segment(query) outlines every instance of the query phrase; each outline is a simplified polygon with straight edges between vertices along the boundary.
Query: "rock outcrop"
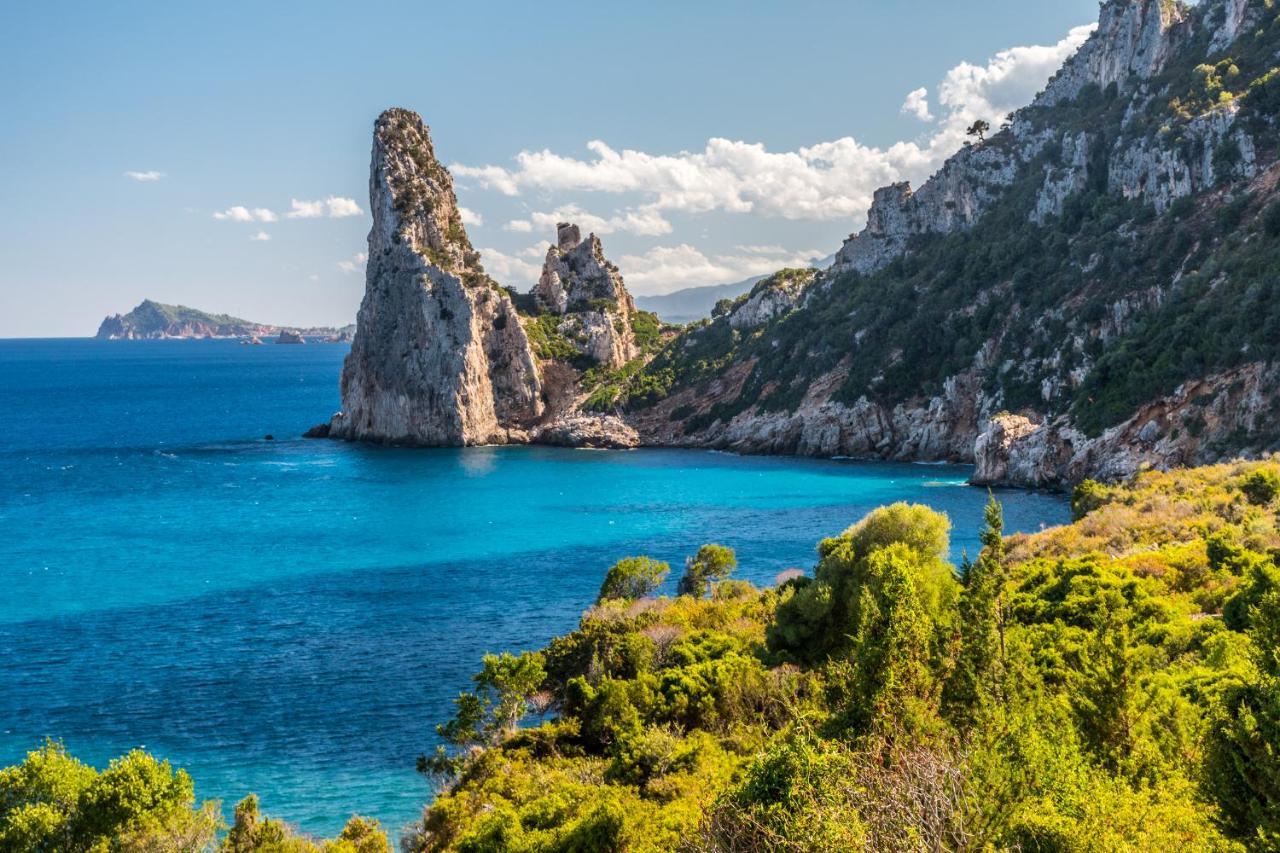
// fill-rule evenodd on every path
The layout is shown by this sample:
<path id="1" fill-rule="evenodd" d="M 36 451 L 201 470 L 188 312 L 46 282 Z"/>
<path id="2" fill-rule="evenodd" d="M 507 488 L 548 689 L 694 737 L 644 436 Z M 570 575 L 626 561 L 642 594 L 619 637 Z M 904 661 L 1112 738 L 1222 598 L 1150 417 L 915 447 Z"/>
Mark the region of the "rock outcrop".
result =
<path id="1" fill-rule="evenodd" d="M 975 462 L 975 482 L 1061 489 L 1085 477 L 1117 479 L 1144 468 L 1205 463 L 1280 450 L 1280 374 L 1272 282 L 1261 270 L 1275 267 L 1280 215 L 1280 122 L 1274 106 L 1280 96 L 1280 30 L 1255 0 L 1206 0 L 1194 6 L 1161 0 L 1105 0 L 1097 30 L 1029 106 L 1016 112 L 999 131 L 962 149 L 917 190 L 902 182 L 876 191 L 864 229 L 845 241 L 832 268 L 798 291 L 761 288 L 716 313 L 709 326 L 689 328 L 666 352 L 660 368 L 677 377 L 669 393 L 628 413 L 646 443 L 707 446 L 745 452 Z M 977 239 L 955 235 L 982 227 Z"/>
<path id="2" fill-rule="evenodd" d="M 1164 0 L 1109 0 L 1101 6 L 1098 28 L 1092 38 L 1066 63 L 1035 102 L 1035 106 L 1054 106 L 1077 97 L 1087 85 L 1092 84 L 1104 89 L 1114 83 L 1122 92 L 1138 81 L 1152 78 L 1163 70 L 1177 46 L 1188 35 L 1187 16 L 1181 4 Z"/>
<path id="3" fill-rule="evenodd" d="M 376 121 L 370 176 L 370 198 L 374 223 L 369 235 L 365 296 L 358 315 L 357 331 L 342 373 L 342 411 L 331 420 L 330 435 L 337 438 L 419 445 L 468 445 L 522 441 L 544 411 L 538 365 L 510 295 L 486 275 L 464 229 L 449 173 L 437 160 L 427 127 L 414 112 L 391 108 Z"/>
<path id="4" fill-rule="evenodd" d="M 557 227 L 557 243 L 549 248 L 539 280 L 534 289 L 534 296 L 539 308 L 563 317 L 557 330 L 583 354 L 598 364 L 612 368 L 620 367 L 638 355 L 631 320 L 636 308 L 617 267 L 605 258 L 600 240 L 593 233 L 582 241 L 579 226 L 561 222 Z"/>
<path id="5" fill-rule="evenodd" d="M 1144 469 L 1207 464 L 1240 455 L 1259 457 L 1273 450 L 1272 425 L 1276 400 L 1280 399 L 1280 364 L 1253 363 L 1237 369 L 1186 383 L 1170 395 L 1151 402 L 1122 423 L 1092 438 L 1073 427 L 1069 418 L 1061 417 L 1038 424 L 1023 416 L 1004 414 L 994 416 L 976 441 L 974 483 L 1059 489 L 1088 478 L 1111 481 L 1125 479 Z"/>
<path id="6" fill-rule="evenodd" d="M 737 330 L 749 330 L 760 326 L 792 310 L 799 302 L 806 288 L 814 281 L 816 270 L 782 270 L 756 284 L 748 294 L 741 298 L 728 310 L 728 325 Z"/>

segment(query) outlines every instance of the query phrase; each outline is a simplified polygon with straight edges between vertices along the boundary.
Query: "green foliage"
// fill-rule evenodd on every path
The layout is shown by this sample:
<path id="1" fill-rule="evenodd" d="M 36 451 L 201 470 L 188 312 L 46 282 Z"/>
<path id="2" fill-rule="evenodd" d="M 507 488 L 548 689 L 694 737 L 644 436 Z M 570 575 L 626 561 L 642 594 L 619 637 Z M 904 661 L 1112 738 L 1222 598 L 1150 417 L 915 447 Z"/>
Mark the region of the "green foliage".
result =
<path id="1" fill-rule="evenodd" d="M 1280 581 L 1269 551 L 1280 546 L 1277 518 L 1247 501 L 1240 484 L 1277 464 L 1265 461 L 1141 476 L 1133 484 L 1089 490 L 1089 511 L 1072 525 L 1005 539 L 999 503 L 989 502 L 979 556 L 958 572 L 946 562 L 949 522 L 926 507 L 886 506 L 819 546 L 813 579 L 792 579 L 775 591 L 724 580 L 713 596 L 606 600 L 585 614 L 578 630 L 548 644 L 540 688 L 559 716 L 537 727 L 516 729 L 467 753 L 453 785 L 429 808 L 412 850 L 597 849 L 813 850 L 818 849 L 1229 850 L 1274 848 L 1277 816 L 1277 728 L 1280 724 Z M 1217 617 L 1224 601 L 1248 616 L 1238 622 Z"/>
<path id="2" fill-rule="evenodd" d="M 540 358 L 548 360 L 570 360 L 578 355 L 578 350 L 559 330 L 559 316 L 545 312 L 525 322 L 524 327 L 534 353 Z"/>
<path id="3" fill-rule="evenodd" d="M 1266 506 L 1273 502 L 1280 493 L 1280 473 L 1273 469 L 1260 469 L 1249 475 L 1240 486 L 1250 503 L 1260 506 Z"/>
<path id="4" fill-rule="evenodd" d="M 1074 101 L 1029 108 L 1018 114 L 1024 140 L 1044 135 L 1054 139 L 1018 171 L 972 228 L 941 236 L 912 237 L 906 253 L 871 275 L 852 271 L 826 276 L 800 307 L 754 330 L 734 331 L 724 316 L 730 305 L 670 341 L 645 369 L 649 379 L 622 402 L 637 409 L 684 390 L 716 395 L 706 412 L 684 419 L 685 434 L 694 434 L 754 407 L 758 412 L 793 412 L 816 381 L 840 382 L 831 399 L 850 406 L 864 397 L 889 408 L 941 394 L 949 378 L 978 369 L 983 392 L 1011 410 L 1032 409 L 1050 417 L 1066 413 L 1090 436 L 1129 418 L 1139 406 L 1172 392 L 1186 380 L 1280 358 L 1280 241 L 1273 239 L 1280 231 L 1280 205 L 1272 185 L 1246 186 L 1240 169 L 1245 153 L 1235 133 L 1205 143 L 1203 115 L 1230 102 L 1240 108 L 1237 126 L 1249 132 L 1260 170 L 1268 168 L 1280 141 L 1276 104 L 1280 104 L 1280 25 L 1271 20 L 1208 62 L 1209 33 L 1191 35 L 1143 92 L 1087 86 Z M 1188 165 L 1212 162 L 1216 183 L 1194 196 L 1177 198 L 1163 212 L 1112 190 L 1108 172 L 1114 151 L 1162 149 Z M 1047 177 L 1063 169 L 1061 139 L 1087 134 L 1087 178 L 1058 215 L 1037 224 L 1036 207 Z M 1230 447 L 1280 447 L 1280 430 L 1271 419 L 1228 441 Z M 977 125 L 972 130 L 987 149 L 1014 144 L 1008 129 L 989 136 Z M 1194 418 L 1177 428 L 1198 436 L 1206 423 Z"/>
<path id="5" fill-rule="evenodd" d="M 215 802 L 196 808 L 190 776 L 138 749 L 112 761 L 101 773 L 71 757 L 60 744 L 51 741 L 29 754 L 22 764 L 0 770 L 0 851 L 66 853 L 77 851 L 170 849 L 198 851 L 210 844 L 220 823 Z"/>
<path id="6" fill-rule="evenodd" d="M 737 558 L 733 549 L 715 544 L 702 545 L 695 556 L 687 559 L 685 572 L 678 583 L 678 595 L 690 595 L 700 598 L 705 596 L 713 584 L 726 580 L 737 566 Z"/>
<path id="7" fill-rule="evenodd" d="M 865 628 L 870 631 L 886 617 L 879 610 L 886 603 L 884 585 L 909 583 L 912 600 L 925 610 L 921 615 L 935 626 L 936 632 L 945 632 L 953 621 L 957 587 L 952 568 L 941 559 L 948 549 L 949 520 L 924 506 L 899 503 L 874 511 L 839 537 L 818 544 L 820 559 L 813 581 L 799 583 L 794 595 L 780 605 L 768 633 L 769 650 L 780 659 L 812 664 L 845 652 L 859 627 L 855 620 L 864 613 L 869 620 Z M 879 551 L 897 548 L 891 561 L 871 564 L 869 559 Z"/>
<path id="8" fill-rule="evenodd" d="M 647 557 L 640 556 L 621 559 L 609 569 L 597 597 L 598 602 L 612 599 L 635 600 L 652 594 L 659 587 L 670 571 L 670 564 Z"/>
<path id="9" fill-rule="evenodd" d="M 233 824 L 219 849 L 223 853 L 391 853 L 391 847 L 377 820 L 353 816 L 335 839 L 316 842 L 298 835 L 284 823 L 261 815 L 257 795 L 250 795 L 236 805 Z"/>

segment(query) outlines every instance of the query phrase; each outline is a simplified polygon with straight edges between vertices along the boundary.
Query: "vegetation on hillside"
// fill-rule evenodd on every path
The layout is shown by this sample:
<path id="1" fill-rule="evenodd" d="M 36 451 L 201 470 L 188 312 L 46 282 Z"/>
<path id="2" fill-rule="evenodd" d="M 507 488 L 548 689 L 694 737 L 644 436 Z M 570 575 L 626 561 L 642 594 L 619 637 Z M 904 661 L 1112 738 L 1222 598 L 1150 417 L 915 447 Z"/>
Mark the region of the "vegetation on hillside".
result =
<path id="1" fill-rule="evenodd" d="M 1003 538 L 999 504 L 989 504 L 981 554 L 957 567 L 947 563 L 949 522 L 928 508 L 898 504 L 875 511 L 840 535 L 821 541 L 814 573 L 764 590 L 728 578 L 733 556 L 712 545 L 689 562 L 689 595 L 648 598 L 669 567 L 634 557 L 615 566 L 577 630 L 534 653 L 488 657 L 472 691 L 459 696 L 457 717 L 440 729 L 451 746 L 421 764 L 447 783 L 409 844 L 424 851 L 675 850 L 1280 850 L 1280 565 L 1280 464 L 1266 461 L 1143 476 L 1129 486 L 1084 485 L 1076 494 L 1076 523 L 1033 535 Z"/>
<path id="2" fill-rule="evenodd" d="M 1280 850 L 1280 460 L 1143 475 L 1127 486 L 1082 485 L 1073 497 L 1074 523 L 1031 535 L 1003 536 L 999 503 L 989 503 L 980 553 L 956 566 L 947 563 L 949 521 L 925 506 L 884 506 L 820 545 L 811 577 L 786 573 L 775 588 L 761 589 L 731 578 L 737 560 L 728 548 L 708 544 L 688 561 L 677 598 L 651 598 L 671 567 L 648 558 L 628 558 L 612 568 L 577 630 L 532 653 L 488 655 L 452 719 L 438 728 L 446 745 L 418 766 L 445 783 L 406 849 L 479 851 L 1180 850 Z M 376 822 L 354 817 L 335 840 L 313 841 L 260 814 L 256 797 L 243 799 L 226 827 L 217 803 L 196 803 L 188 774 L 137 750 L 95 771 L 51 741 L 0 774 L 0 851 L 222 851 L 230 853 L 389 853 L 388 841 Z"/>
<path id="3" fill-rule="evenodd" d="M 1263 168 L 1276 161 L 1280 104 L 1280 16 L 1272 15 L 1207 64 L 1209 32 L 1199 32 L 1162 74 L 1142 87 L 1151 98 L 1090 85 L 1073 102 L 1023 110 L 1018 120 L 1051 139 L 972 229 L 951 235 L 918 237 L 905 255 L 872 275 L 851 272 L 827 278 L 808 294 L 803 307 L 755 330 L 734 331 L 723 316 L 691 327 L 656 356 L 629 395 L 628 404 L 639 408 L 720 375 L 731 365 L 750 367 L 740 395 L 685 423 L 691 433 L 757 405 L 761 411 L 791 411 L 815 379 L 831 371 L 845 371 L 835 399 L 849 404 L 863 397 L 889 405 L 939 394 L 946 379 L 974 366 L 977 354 L 990 344 L 982 377 L 985 390 L 1006 409 L 1030 408 L 1051 416 L 1069 411 L 1084 430 L 1096 434 L 1189 378 L 1280 358 L 1280 198 L 1270 180 L 1254 186 L 1230 178 L 1159 213 L 1149 204 L 1123 198 L 1108 187 L 1110 163 L 1117 150 L 1145 145 L 1183 152 L 1194 163 L 1209 159 L 1218 175 L 1230 175 L 1243 156 L 1233 137 L 1207 153 L 1189 123 L 1216 109 L 1240 109 L 1238 123 L 1249 130 Z M 1047 173 L 1068 166 L 1061 141 L 1088 132 L 1087 179 L 1058 215 L 1036 225 L 1031 216 Z M 1010 151 L 1018 144 L 1009 126 L 981 141 L 984 148 Z"/>
<path id="4" fill-rule="evenodd" d="M 220 831 L 225 829 L 219 803 L 213 800 L 196 805 L 191 776 L 140 750 L 131 751 L 99 771 L 75 759 L 57 742 L 50 741 L 30 753 L 23 763 L 0 770 L 0 853 L 194 853 L 390 853 L 389 842 L 377 822 L 354 816 L 334 840 L 318 841 L 299 835 L 282 823 L 259 815 L 257 797 L 249 796 L 235 807 L 234 823 L 220 840 Z"/>

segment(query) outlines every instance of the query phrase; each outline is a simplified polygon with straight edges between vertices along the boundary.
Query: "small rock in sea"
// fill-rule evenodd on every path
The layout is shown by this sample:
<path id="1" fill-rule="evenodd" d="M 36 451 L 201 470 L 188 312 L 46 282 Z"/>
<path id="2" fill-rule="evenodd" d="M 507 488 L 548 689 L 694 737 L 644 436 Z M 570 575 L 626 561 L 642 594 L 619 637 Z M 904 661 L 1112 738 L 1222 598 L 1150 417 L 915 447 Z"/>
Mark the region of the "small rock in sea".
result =
<path id="1" fill-rule="evenodd" d="M 264 437 L 265 442 L 266 441 L 274 441 L 274 435 L 270 434 L 266 434 Z"/>
<path id="2" fill-rule="evenodd" d="M 330 424 L 326 422 L 317 425 L 309 429 L 303 435 L 304 438 L 327 438 L 330 434 Z"/>

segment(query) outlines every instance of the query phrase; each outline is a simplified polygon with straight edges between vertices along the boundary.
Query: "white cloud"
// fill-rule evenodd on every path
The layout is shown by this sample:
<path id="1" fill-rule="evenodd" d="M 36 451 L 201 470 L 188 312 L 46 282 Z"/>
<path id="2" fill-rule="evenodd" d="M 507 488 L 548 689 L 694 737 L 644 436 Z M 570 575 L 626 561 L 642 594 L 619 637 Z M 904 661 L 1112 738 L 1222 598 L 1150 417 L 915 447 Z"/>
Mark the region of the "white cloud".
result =
<path id="1" fill-rule="evenodd" d="M 546 244 L 536 244 L 514 255 L 505 253 L 495 248 L 480 248 L 480 252 L 483 265 L 488 273 L 501 284 L 514 287 L 520 291 L 526 291 L 534 285 L 541 274 L 542 260 L 546 253 Z"/>
<path id="2" fill-rule="evenodd" d="M 935 119 L 930 110 L 928 99 L 928 90 L 925 86 L 909 93 L 901 108 L 903 114 L 912 116 L 923 122 L 931 122 Z"/>
<path id="3" fill-rule="evenodd" d="M 260 230 L 249 237 L 251 241 L 264 242 L 271 240 L 271 235 L 264 231 Z"/>
<path id="4" fill-rule="evenodd" d="M 153 170 L 141 171 L 131 171 L 124 172 L 124 176 L 139 182 L 155 182 L 166 176 L 163 172 Z"/>
<path id="5" fill-rule="evenodd" d="M 363 211 L 354 199 L 342 197 L 331 196 L 326 199 L 314 201 L 291 199 L 291 211 L 287 214 L 287 218 L 318 218 L 326 216 L 333 218 L 340 218 L 361 215 Z"/>
<path id="6" fill-rule="evenodd" d="M 681 244 L 674 246 L 657 246 L 640 255 L 625 255 L 617 260 L 629 288 L 638 293 L 654 294 L 665 293 L 687 287 L 731 282 L 770 273 L 785 267 L 806 267 L 820 253 L 816 250 L 788 251 L 779 247 L 739 247 L 751 250 L 739 255 L 720 254 L 709 256 L 691 245 Z"/>
<path id="7" fill-rule="evenodd" d="M 482 226 L 484 221 L 482 215 L 463 206 L 459 206 L 458 210 L 463 224 L 467 226 Z"/>
<path id="8" fill-rule="evenodd" d="M 275 222 L 278 218 L 274 212 L 266 208 L 256 208 L 250 209 L 244 206 L 237 205 L 231 207 L 224 211 L 214 213 L 213 218 L 217 220 L 226 220 L 238 222 Z"/>
<path id="9" fill-rule="evenodd" d="M 513 220 L 505 226 L 506 230 L 527 233 L 536 229 L 553 234 L 558 223 L 567 222 L 579 225 L 583 231 L 602 235 L 621 232 L 644 236 L 658 236 L 672 233 L 672 224 L 656 210 L 650 207 L 623 211 L 611 217 L 602 217 L 588 212 L 576 205 L 570 204 L 549 212 L 534 212 L 527 220 Z"/>
<path id="10" fill-rule="evenodd" d="M 588 142 L 589 158 L 566 156 L 548 150 L 519 152 L 514 167 L 452 165 L 453 175 L 513 197 L 527 190 L 638 193 L 646 199 L 642 206 L 613 218 L 623 220 L 629 215 L 652 214 L 646 222 L 656 231 L 659 211 L 678 211 L 692 214 L 721 211 L 798 220 L 826 220 L 864 217 L 875 189 L 900 180 L 923 181 L 965 142 L 964 129 L 976 118 L 984 118 L 996 125 L 1011 111 L 1028 103 L 1063 62 L 1092 33 L 1093 25 L 1075 28 L 1056 45 L 1011 48 L 995 55 L 983 66 L 964 63 L 949 71 L 937 89 L 941 114 L 932 137 L 922 141 L 901 141 L 884 148 L 864 145 L 850 136 L 789 151 L 771 151 L 761 144 L 712 137 L 701 150 L 670 155 L 615 149 L 599 139 Z M 929 112 L 926 90 L 916 90 L 903 105 L 919 117 Z M 507 223 L 507 230 L 528 232 L 540 223 L 532 217 Z"/>
<path id="11" fill-rule="evenodd" d="M 332 218 L 342 218 L 363 215 L 363 210 L 354 199 L 343 197 L 337 197 L 331 196 L 325 201 L 328 211 L 328 215 Z"/>
<path id="12" fill-rule="evenodd" d="M 359 272 L 367 260 L 367 252 L 359 252 L 353 255 L 351 259 L 337 262 L 338 267 L 343 273 L 352 274 Z"/>
<path id="13" fill-rule="evenodd" d="M 313 273 L 308 276 L 308 279 L 313 282 L 317 282 L 321 279 L 319 275 Z"/>

